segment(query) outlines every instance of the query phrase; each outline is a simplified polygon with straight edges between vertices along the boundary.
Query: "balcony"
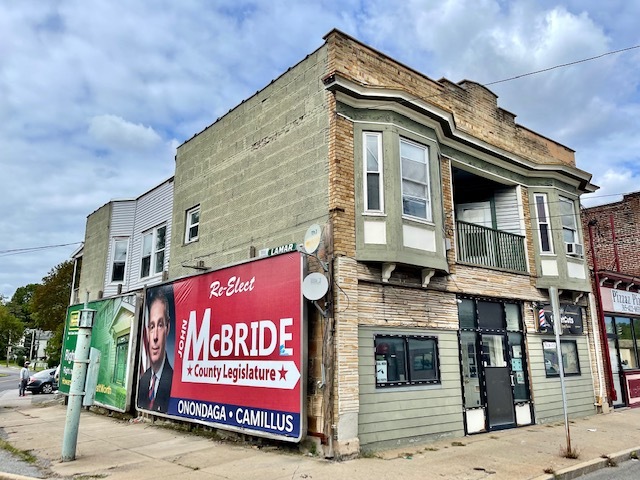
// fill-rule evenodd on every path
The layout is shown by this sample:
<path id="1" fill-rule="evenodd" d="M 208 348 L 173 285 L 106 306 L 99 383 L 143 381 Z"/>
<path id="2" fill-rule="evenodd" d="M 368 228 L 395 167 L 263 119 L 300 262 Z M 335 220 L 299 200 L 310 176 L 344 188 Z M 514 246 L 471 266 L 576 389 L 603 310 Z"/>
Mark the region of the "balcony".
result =
<path id="1" fill-rule="evenodd" d="M 525 250 L 525 237 L 523 236 L 463 221 L 456 221 L 457 239 L 457 256 L 459 262 L 486 267 L 522 273 L 527 273 L 527 266 Z"/>

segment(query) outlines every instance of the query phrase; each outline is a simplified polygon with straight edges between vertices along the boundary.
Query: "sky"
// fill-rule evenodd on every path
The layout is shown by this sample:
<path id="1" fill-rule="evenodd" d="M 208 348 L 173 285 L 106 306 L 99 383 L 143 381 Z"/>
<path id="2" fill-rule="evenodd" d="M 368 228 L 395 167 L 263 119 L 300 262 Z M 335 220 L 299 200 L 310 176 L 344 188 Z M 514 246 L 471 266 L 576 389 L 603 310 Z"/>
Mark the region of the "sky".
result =
<path id="1" fill-rule="evenodd" d="M 516 122 L 575 150 L 577 167 L 593 174 L 592 182 L 601 189 L 581 199 L 585 207 L 620 200 L 621 194 L 640 190 L 640 47 L 640 28 L 640 2 L 624 0 L 514 0 L 349 0 L 333 1 L 273 0 L 139 0 L 131 3 L 108 0 L 0 1 L 0 294 L 10 298 L 19 286 L 41 282 L 51 269 L 68 258 L 82 242 L 87 216 L 110 200 L 136 197 L 173 175 L 176 147 L 196 134 L 323 44 L 323 35 L 336 28 L 436 80 L 444 77 L 455 82 L 467 79 L 486 85 L 499 96 L 499 106 L 517 115 Z M 492 83 L 540 70 L 544 72 L 498 83 Z M 549 68 L 575 62 L 568 67 Z"/>

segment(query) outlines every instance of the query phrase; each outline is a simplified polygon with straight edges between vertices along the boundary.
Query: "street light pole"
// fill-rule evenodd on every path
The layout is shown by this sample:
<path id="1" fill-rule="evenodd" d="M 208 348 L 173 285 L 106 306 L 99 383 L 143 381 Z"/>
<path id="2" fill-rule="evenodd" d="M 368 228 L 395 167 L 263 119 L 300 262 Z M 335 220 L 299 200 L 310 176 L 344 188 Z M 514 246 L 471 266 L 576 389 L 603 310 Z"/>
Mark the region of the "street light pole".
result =
<path id="1" fill-rule="evenodd" d="M 70 389 L 68 399 L 68 406 L 62 448 L 62 462 L 75 460 L 78 433 L 81 409 L 82 409 L 82 400 L 84 393 L 87 368 L 89 363 L 89 357 L 92 329 L 94 316 L 96 311 L 88 308 L 88 292 L 87 299 L 82 310 L 80 310 L 79 328 L 78 329 L 76 349 L 74 355 L 74 361 Z"/>

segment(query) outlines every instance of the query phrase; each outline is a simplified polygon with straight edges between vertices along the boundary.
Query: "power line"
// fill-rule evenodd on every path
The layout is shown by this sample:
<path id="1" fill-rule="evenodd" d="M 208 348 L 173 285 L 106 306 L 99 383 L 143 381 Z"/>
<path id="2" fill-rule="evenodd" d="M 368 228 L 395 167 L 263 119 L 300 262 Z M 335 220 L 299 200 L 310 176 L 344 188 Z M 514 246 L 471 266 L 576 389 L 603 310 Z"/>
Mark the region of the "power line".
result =
<path id="1" fill-rule="evenodd" d="M 80 241 L 79 242 L 75 242 L 63 244 L 48 245 L 42 246 L 24 248 L 18 249 L 0 250 L 0 257 L 4 256 L 8 256 L 35 252 L 50 249 L 69 246 L 74 245 L 78 245 L 84 242 Z"/>
<path id="2" fill-rule="evenodd" d="M 583 59 L 557 65 L 539 70 L 518 75 L 504 79 L 486 83 L 482 84 L 485 86 L 493 85 L 510 81 L 545 72 L 560 68 L 587 62 L 615 54 L 635 49 L 640 48 L 640 45 L 637 45 L 609 52 L 608 52 L 595 56 Z"/>

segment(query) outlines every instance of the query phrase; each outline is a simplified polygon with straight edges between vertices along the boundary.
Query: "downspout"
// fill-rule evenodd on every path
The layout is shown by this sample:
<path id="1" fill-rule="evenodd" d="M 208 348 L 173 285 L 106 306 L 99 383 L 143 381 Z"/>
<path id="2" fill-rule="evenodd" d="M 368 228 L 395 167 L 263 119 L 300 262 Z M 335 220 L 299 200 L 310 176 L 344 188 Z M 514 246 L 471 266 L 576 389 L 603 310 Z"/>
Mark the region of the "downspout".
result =
<path id="1" fill-rule="evenodd" d="M 600 337 L 602 344 L 602 349 L 606 356 L 606 361 L 603 362 L 606 371 L 607 381 L 607 392 L 610 392 L 610 396 L 611 400 L 617 400 L 617 395 L 614 387 L 613 376 L 610 361 L 611 358 L 606 333 L 606 327 L 604 317 L 604 313 L 602 309 L 602 301 L 600 279 L 598 271 L 598 266 L 593 237 L 593 228 L 595 221 L 591 219 L 588 224 L 590 248 L 591 252 L 591 256 L 594 272 L 596 296 L 597 296 L 597 311 L 599 323 Z"/>

